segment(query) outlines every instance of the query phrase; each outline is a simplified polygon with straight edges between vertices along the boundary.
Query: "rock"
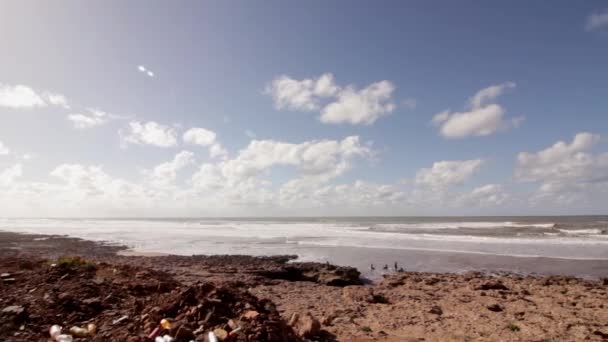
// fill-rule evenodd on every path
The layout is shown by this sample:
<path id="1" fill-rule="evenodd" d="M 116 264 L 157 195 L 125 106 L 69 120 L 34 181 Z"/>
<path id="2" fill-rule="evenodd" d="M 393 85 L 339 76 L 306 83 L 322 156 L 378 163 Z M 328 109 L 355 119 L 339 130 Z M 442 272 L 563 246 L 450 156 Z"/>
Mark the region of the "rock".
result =
<path id="1" fill-rule="evenodd" d="M 289 325 L 293 328 L 297 335 L 304 338 L 309 338 L 317 336 L 320 334 L 321 326 L 320 322 L 316 319 L 309 313 L 301 316 L 297 313 L 294 313 L 289 321 Z"/>
<path id="2" fill-rule="evenodd" d="M 360 286 L 347 286 L 342 289 L 342 296 L 346 301 L 356 303 L 374 303 L 374 294 L 372 288 L 368 287 Z"/>
<path id="3" fill-rule="evenodd" d="M 223 341 L 227 339 L 228 338 L 228 334 L 226 330 L 219 328 L 213 331 L 215 334 L 219 341 Z"/>
<path id="4" fill-rule="evenodd" d="M 433 314 L 440 315 L 444 314 L 443 313 L 442 308 L 439 306 L 436 305 L 432 307 L 429 312 Z"/>
<path id="5" fill-rule="evenodd" d="M 489 281 L 475 288 L 475 290 L 509 290 L 502 282 L 498 281 Z"/>
<path id="6" fill-rule="evenodd" d="M 243 318 L 250 320 L 254 320 L 256 318 L 260 315 L 259 312 L 252 310 L 248 311 L 243 315 Z"/>
<path id="7" fill-rule="evenodd" d="M 229 329 L 233 330 L 238 328 L 237 322 L 236 324 L 231 318 L 227 323 L 227 325 L 231 328 Z"/>
<path id="8" fill-rule="evenodd" d="M 594 335 L 599 336 L 603 339 L 608 339 L 608 332 L 600 331 L 601 330 L 597 330 L 593 332 Z"/>
<path id="9" fill-rule="evenodd" d="M 503 306 L 499 304 L 495 303 L 496 304 L 491 304 L 487 306 L 487 309 L 494 312 L 500 312 L 504 311 L 504 306 Z"/>
<path id="10" fill-rule="evenodd" d="M 25 312 L 25 308 L 21 306 L 13 305 L 15 306 L 10 306 L 6 307 L 1 311 L 4 316 L 4 314 L 11 315 L 20 315 L 24 313 Z"/>
<path id="11" fill-rule="evenodd" d="M 425 284 L 430 285 L 431 285 L 431 286 L 436 284 L 440 282 L 440 279 L 433 277 L 434 278 L 430 278 L 425 281 Z"/>
<path id="12" fill-rule="evenodd" d="M 11 320 L 16 324 L 18 324 L 22 322 L 27 319 L 28 315 L 28 314 L 26 310 L 23 306 L 12 305 L 14 306 L 9 306 L 4 308 L 0 313 L 0 317 L 6 318 L 7 320 Z"/>

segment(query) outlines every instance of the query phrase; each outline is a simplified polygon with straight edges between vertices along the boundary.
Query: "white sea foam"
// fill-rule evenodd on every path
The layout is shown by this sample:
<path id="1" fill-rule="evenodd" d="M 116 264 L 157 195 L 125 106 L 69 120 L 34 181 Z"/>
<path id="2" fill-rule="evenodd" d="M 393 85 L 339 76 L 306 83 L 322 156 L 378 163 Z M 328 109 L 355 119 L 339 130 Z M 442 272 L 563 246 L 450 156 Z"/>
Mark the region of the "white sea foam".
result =
<path id="1" fill-rule="evenodd" d="M 377 230 L 416 230 L 435 229 L 433 230 L 442 229 L 460 229 L 464 228 L 481 229 L 513 228 L 553 228 L 556 223 L 521 223 L 509 221 L 499 222 L 483 222 L 474 221 L 470 222 L 431 222 L 409 223 L 399 223 L 377 224 L 372 227 Z"/>
<path id="2" fill-rule="evenodd" d="M 560 232 L 565 234 L 572 235 L 598 235 L 602 233 L 602 230 L 598 229 L 559 229 Z"/>

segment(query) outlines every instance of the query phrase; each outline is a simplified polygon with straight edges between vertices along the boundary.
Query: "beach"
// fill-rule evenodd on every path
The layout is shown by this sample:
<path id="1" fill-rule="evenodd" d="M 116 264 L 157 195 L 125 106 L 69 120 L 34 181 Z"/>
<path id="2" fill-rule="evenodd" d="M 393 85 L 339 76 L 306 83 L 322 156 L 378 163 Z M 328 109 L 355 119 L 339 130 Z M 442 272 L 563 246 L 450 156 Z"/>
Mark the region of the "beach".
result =
<path id="1" fill-rule="evenodd" d="M 209 330 L 220 329 L 227 332 L 240 328 L 229 337 L 235 341 L 259 340 L 392 341 L 558 341 L 605 340 L 608 336 L 608 310 L 605 306 L 608 299 L 608 280 L 598 277 L 586 279 L 569 276 L 525 275 L 501 272 L 473 272 L 447 273 L 388 270 L 376 279 L 364 278 L 356 268 L 294 260 L 295 256 L 187 256 L 167 255 L 137 256 L 133 252 L 123 255 L 128 247 L 62 236 L 32 235 L 0 232 L 0 273 L 8 273 L 11 280 L 0 284 L 2 314 L 0 326 L 7 341 L 47 340 L 49 326 L 58 324 L 66 328 L 96 323 L 96 333 L 76 340 L 109 340 L 146 341 L 162 318 L 172 318 L 180 328 L 164 331 L 184 339 L 203 340 Z M 599 262 L 592 268 L 601 273 L 607 264 Z M 347 257 L 348 253 L 337 248 L 334 252 Z"/>

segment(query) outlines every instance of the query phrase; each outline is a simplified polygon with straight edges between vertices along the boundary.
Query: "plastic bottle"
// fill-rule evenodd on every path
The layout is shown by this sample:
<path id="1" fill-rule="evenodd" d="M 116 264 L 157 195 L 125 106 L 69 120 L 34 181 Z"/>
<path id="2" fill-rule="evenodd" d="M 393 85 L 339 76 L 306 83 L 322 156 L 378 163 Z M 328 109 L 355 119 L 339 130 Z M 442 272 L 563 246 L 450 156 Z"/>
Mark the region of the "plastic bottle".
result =
<path id="1" fill-rule="evenodd" d="M 218 342 L 218 340 L 214 332 L 209 332 L 208 336 L 209 342 Z"/>

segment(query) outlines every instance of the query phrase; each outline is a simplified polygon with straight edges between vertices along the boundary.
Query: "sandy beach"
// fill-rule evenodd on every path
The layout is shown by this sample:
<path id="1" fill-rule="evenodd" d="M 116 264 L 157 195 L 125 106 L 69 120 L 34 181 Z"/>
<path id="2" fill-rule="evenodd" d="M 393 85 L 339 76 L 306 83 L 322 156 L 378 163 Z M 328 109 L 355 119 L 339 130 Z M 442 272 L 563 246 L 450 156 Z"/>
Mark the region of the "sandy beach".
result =
<path id="1" fill-rule="evenodd" d="M 108 341 L 147 341 L 162 318 L 172 319 L 173 327 L 160 333 L 172 334 L 179 341 L 204 341 L 208 332 L 218 328 L 227 333 L 240 328 L 225 341 L 295 341 L 299 340 L 348 341 L 557 341 L 602 340 L 608 339 L 608 283 L 606 279 L 588 280 L 564 276 L 524 276 L 513 274 L 399 272 L 388 274 L 373 282 L 361 277 L 357 269 L 318 263 L 297 263 L 289 257 L 207 256 L 145 256 L 125 255 L 125 247 L 107 245 L 68 237 L 14 234 L 2 232 L 0 236 L 0 273 L 6 273 L 0 285 L 1 328 L 7 341 L 48 341 L 48 328 L 56 323 L 64 327 L 96 325 L 96 332 L 75 340 Z"/>

